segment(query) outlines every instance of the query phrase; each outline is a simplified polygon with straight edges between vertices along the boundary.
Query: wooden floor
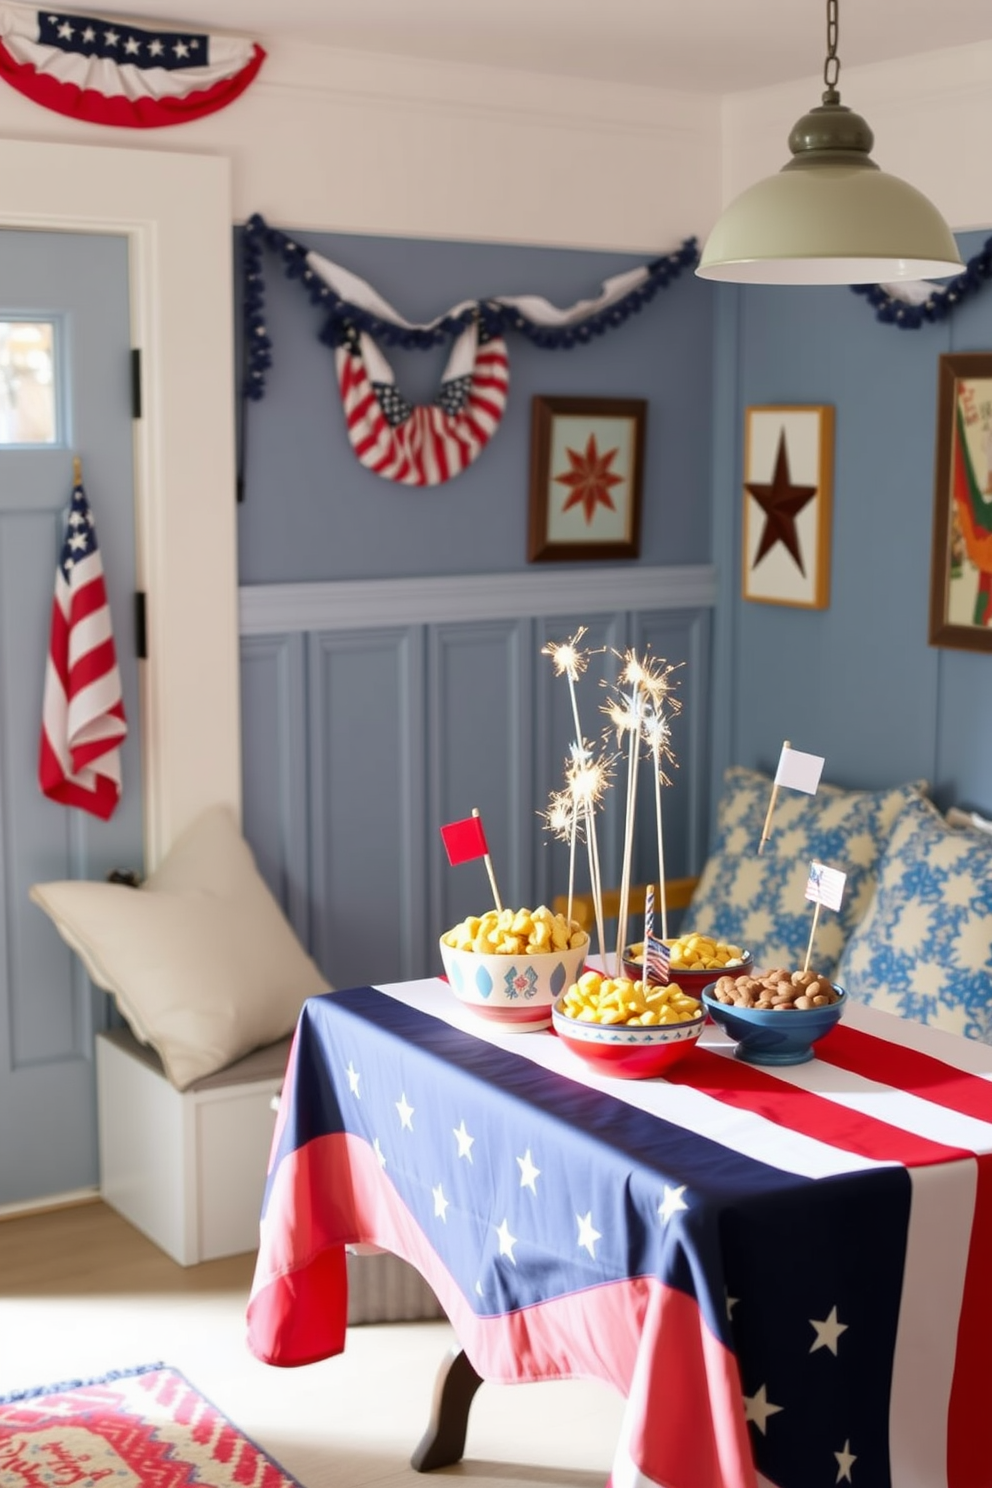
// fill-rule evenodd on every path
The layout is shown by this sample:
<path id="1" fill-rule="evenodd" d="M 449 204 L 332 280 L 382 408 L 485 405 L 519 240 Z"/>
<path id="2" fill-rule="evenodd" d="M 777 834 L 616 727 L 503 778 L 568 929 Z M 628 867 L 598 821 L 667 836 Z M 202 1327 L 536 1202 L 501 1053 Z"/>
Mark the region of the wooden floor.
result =
<path id="1" fill-rule="evenodd" d="M 307 1488 L 424 1487 L 432 1481 L 466 1479 L 479 1488 L 604 1488 L 624 1405 L 612 1388 L 592 1382 L 482 1387 L 473 1404 L 465 1457 L 459 1465 L 428 1475 L 414 1473 L 408 1460 L 428 1421 L 435 1371 L 454 1340 L 447 1322 L 380 1324 L 349 1328 L 344 1355 L 304 1368 L 283 1371 L 257 1362 L 246 1349 L 244 1319 L 254 1260 L 251 1254 L 184 1269 L 178 1266 L 106 1206 L 96 1203 L 0 1221 L 0 1394 L 159 1361 L 173 1366 Z"/>

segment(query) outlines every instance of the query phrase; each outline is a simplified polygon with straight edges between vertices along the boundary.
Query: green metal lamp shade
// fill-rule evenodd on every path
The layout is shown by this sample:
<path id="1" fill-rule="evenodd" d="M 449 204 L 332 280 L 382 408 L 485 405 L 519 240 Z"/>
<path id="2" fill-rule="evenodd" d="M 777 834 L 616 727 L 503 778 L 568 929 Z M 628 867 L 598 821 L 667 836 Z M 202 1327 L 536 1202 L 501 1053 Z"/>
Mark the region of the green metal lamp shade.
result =
<path id="1" fill-rule="evenodd" d="M 776 175 L 754 184 L 729 204 L 708 237 L 696 274 L 704 278 L 746 283 L 813 285 L 882 283 L 948 277 L 964 269 L 953 235 L 937 210 L 919 190 L 879 169 L 868 155 L 874 139 L 865 121 L 832 98 L 800 119 L 789 138 L 794 158 Z"/>

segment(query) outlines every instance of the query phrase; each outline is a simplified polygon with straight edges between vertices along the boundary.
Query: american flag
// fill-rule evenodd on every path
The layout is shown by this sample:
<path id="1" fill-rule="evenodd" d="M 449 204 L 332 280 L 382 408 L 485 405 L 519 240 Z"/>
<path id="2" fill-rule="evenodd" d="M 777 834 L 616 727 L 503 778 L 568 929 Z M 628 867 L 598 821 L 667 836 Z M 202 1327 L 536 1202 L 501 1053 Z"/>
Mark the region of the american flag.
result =
<path id="1" fill-rule="evenodd" d="M 611 1488 L 988 1488 L 987 1393 L 992 1370 L 992 1050 L 855 1005 L 807 1065 L 761 1069 L 734 1060 L 732 1047 L 712 1028 L 665 1080 L 629 1081 L 593 1074 L 552 1034 L 506 1036 L 469 1016 L 440 981 L 433 980 L 311 998 L 300 1017 L 274 1136 L 248 1320 L 249 1347 L 264 1362 L 291 1367 L 344 1350 L 347 1291 L 343 1244 L 374 1242 L 411 1261 L 434 1288 L 470 1361 L 483 1378 L 505 1382 L 583 1376 L 608 1380 L 629 1400 L 613 1462 Z"/>
<path id="2" fill-rule="evenodd" d="M 86 810 L 106 821 L 113 813 L 121 796 L 121 744 L 127 733 L 120 676 L 112 633 L 110 613 L 93 516 L 81 483 L 75 484 L 61 554 L 56 573 L 45 681 L 38 779 L 43 793 L 54 801 Z"/>
<path id="3" fill-rule="evenodd" d="M 646 889 L 645 908 L 643 966 L 644 980 L 656 985 L 667 985 L 670 978 L 670 963 L 671 953 L 668 944 L 654 935 L 654 884 L 649 884 Z"/>
<path id="4" fill-rule="evenodd" d="M 91 123 L 121 127 L 148 128 L 183 123 L 221 109 L 238 97 L 256 77 L 266 54 L 258 44 L 246 39 L 197 32 L 140 28 L 117 16 L 106 18 L 5 4 L 0 10 L 0 76 L 33 101 L 49 109 Z"/>
<path id="5" fill-rule="evenodd" d="M 487 338 L 474 321 L 455 341 L 439 390 L 431 404 L 414 406 L 407 402 L 396 387 L 393 371 L 371 337 L 352 328 L 336 353 L 336 367 L 349 439 L 361 464 L 387 479 L 410 486 L 433 486 L 449 480 L 472 464 L 488 443 L 503 417 L 508 394 L 509 366 L 506 342 L 499 336 Z"/>

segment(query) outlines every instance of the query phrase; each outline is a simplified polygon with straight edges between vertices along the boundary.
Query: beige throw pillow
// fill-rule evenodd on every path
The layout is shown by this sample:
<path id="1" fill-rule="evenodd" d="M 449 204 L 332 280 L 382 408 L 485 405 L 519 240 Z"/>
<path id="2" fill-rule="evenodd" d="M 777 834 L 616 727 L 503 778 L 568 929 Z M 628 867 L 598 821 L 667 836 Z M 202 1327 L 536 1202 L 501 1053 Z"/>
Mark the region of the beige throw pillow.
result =
<path id="1" fill-rule="evenodd" d="M 304 1000 L 332 989 L 302 947 L 256 867 L 253 856 L 228 807 L 207 809 L 178 839 L 157 870 L 139 888 L 89 881 L 61 881 L 33 885 L 29 897 L 49 915 L 64 940 L 81 958 L 93 982 L 111 993 L 135 1035 L 159 1054 L 170 1082 L 179 1090 L 292 1031 Z"/>

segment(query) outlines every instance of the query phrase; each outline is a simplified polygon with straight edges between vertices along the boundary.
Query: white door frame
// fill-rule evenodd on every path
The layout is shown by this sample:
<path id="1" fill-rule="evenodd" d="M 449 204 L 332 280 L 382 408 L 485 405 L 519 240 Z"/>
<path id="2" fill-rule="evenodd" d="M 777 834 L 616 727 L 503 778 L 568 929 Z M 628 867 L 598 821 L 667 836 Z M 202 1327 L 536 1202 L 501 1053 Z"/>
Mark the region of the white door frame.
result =
<path id="1" fill-rule="evenodd" d="M 125 234 L 129 241 L 132 343 L 142 349 L 143 417 L 135 422 L 136 576 L 147 597 L 148 661 L 141 664 L 141 725 L 146 869 L 152 869 L 185 826 L 207 805 L 224 801 L 241 811 L 233 316 L 233 228 L 229 162 L 226 158 L 0 139 L 0 228 Z"/>

